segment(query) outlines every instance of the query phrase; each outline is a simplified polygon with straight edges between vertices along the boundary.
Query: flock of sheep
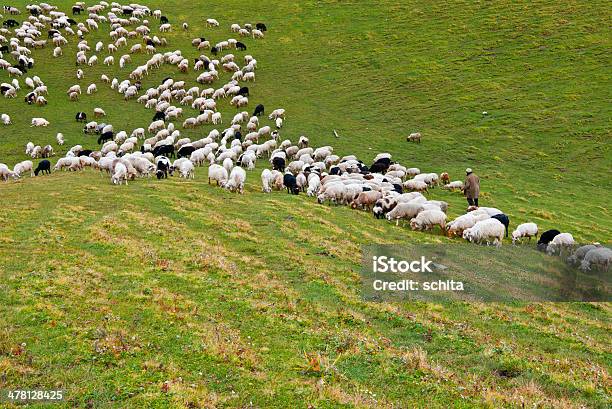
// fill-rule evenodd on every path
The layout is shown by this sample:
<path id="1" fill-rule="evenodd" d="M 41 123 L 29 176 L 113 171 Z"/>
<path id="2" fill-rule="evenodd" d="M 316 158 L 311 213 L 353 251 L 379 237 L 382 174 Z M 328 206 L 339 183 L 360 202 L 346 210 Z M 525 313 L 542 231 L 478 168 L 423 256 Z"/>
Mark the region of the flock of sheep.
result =
<path id="1" fill-rule="evenodd" d="M 87 56 L 93 50 L 85 38 L 91 30 L 99 30 L 102 24 L 108 24 L 110 41 L 106 46 L 101 41 L 92 46 L 96 53 L 109 52 L 102 64 L 115 65 L 115 52 L 128 47 L 130 51 L 117 59 L 122 69 L 132 63 L 131 55 L 144 52 L 150 55 L 145 64 L 136 67 L 122 80 L 102 75 L 100 80 L 127 100 L 133 99 L 156 113 L 147 129 L 137 128 L 129 134 L 123 130 L 116 132 L 112 125 L 99 122 L 107 115 L 101 107 L 92 111 L 96 121 L 87 121 L 87 112 L 78 112 L 75 119 L 84 123 L 83 132 L 98 135 L 99 149 L 91 150 L 79 145 L 71 147 L 63 158 L 58 159 L 53 169 L 75 171 L 90 167 L 108 174 L 113 184 L 120 185 L 140 177 L 166 178 L 177 172 L 181 178 L 194 178 L 196 167 L 208 164 L 208 180 L 230 191 L 243 193 L 248 171 L 254 170 L 257 161 L 268 157 L 269 169 L 262 170 L 261 181 L 263 193 L 286 189 L 291 194 L 307 193 L 322 203 L 326 202 L 371 211 L 375 217 L 408 222 L 413 230 L 431 230 L 438 226 L 448 237 L 459 236 L 474 243 L 500 246 L 504 237 L 508 237 L 509 219 L 499 208 L 470 207 L 466 213 L 447 223 L 447 202 L 426 199 L 425 193 L 438 186 L 451 190 L 462 190 L 462 181 L 451 181 L 448 174 L 427 173 L 393 162 L 390 153 L 380 153 L 368 166 L 354 155 L 339 157 L 331 146 L 312 147 L 307 137 L 301 136 L 296 144 L 279 136 L 287 113 L 281 107 L 266 115 L 264 105 L 258 104 L 251 115 L 248 111 L 237 112 L 223 131 L 214 129 L 198 140 L 183 137 L 174 122 L 182 118 L 187 106 L 200 114 L 182 119 L 182 129 L 193 129 L 205 124 L 222 125 L 224 120 L 217 105 L 227 100 L 240 111 L 249 105 L 248 82 L 254 81 L 258 61 L 249 54 L 239 59 L 231 50 L 246 51 L 247 44 L 232 38 L 213 44 L 205 38 L 194 38 L 191 45 L 199 51 L 208 50 L 212 56 L 201 55 L 191 61 L 179 50 L 161 53 L 156 48 L 168 45 L 167 39 L 152 35 L 149 18 L 159 21 L 159 33 L 169 32 L 173 27 L 161 11 L 135 4 L 123 5 L 103 2 L 89 7 L 77 2 L 72 8 L 73 15 L 88 14 L 85 23 L 78 23 L 49 4 L 28 5 L 29 17 L 20 25 L 13 19 L 5 20 L 0 33 L 1 50 L 15 59 L 14 65 L 0 55 L 0 69 L 6 69 L 10 76 L 20 77 L 35 65 L 30 50 L 45 47 L 49 40 L 55 46 L 53 56 L 59 58 L 64 55 L 62 47 L 69 43 L 66 37 L 77 38 L 76 79 L 83 80 L 87 67 L 98 64 L 98 55 Z M 587 271 L 594 267 L 607 269 L 612 260 L 612 250 L 597 244 L 577 248 L 571 234 L 548 230 L 540 235 L 538 247 L 550 254 L 566 254 L 571 249 L 569 260 Z M 55 154 L 52 145 L 38 146 L 29 142 L 24 153 L 33 159 L 44 158 L 35 169 L 32 160 L 21 161 L 12 169 L 0 163 L 0 178 L 5 179 L 51 172 L 51 163 L 48 158 Z M 143 90 L 142 82 L 150 73 L 166 65 L 173 66 L 181 73 L 198 72 L 195 82 L 203 86 L 189 86 L 183 81 L 166 78 L 158 85 Z M 26 78 L 24 82 L 29 91 L 24 99 L 27 104 L 46 105 L 47 87 L 38 76 Z M 261 22 L 255 26 L 232 24 L 229 30 L 241 37 L 264 38 L 267 27 Z M 513 243 L 539 235 L 536 223 L 523 223 L 511 233 Z M 2 83 L 0 90 L 5 98 L 15 98 L 21 87 L 16 77 L 9 83 Z M 69 100 L 78 101 L 82 93 L 81 85 L 75 84 L 66 91 Z M 50 123 L 44 118 L 32 118 L 31 127 L 46 127 Z M 406 140 L 421 143 L 421 133 L 413 133 Z M 221 26 L 216 19 L 206 19 L 206 26 L 213 28 Z M 230 77 L 224 85 L 214 88 L 224 73 Z M 21 12 L 14 7 L 4 7 L 5 13 L 17 15 Z M 94 94 L 99 88 L 93 83 L 86 88 L 86 94 Z M 1 120 L 4 125 L 11 125 L 11 117 L 2 113 Z M 56 136 L 58 146 L 66 143 L 61 133 Z M 48 30 L 48 40 L 40 40 L 43 30 Z M 267 117 L 271 125 L 259 123 Z M 186 31 L 190 27 L 184 22 L 181 27 Z M 128 39 L 137 41 L 129 48 Z"/>

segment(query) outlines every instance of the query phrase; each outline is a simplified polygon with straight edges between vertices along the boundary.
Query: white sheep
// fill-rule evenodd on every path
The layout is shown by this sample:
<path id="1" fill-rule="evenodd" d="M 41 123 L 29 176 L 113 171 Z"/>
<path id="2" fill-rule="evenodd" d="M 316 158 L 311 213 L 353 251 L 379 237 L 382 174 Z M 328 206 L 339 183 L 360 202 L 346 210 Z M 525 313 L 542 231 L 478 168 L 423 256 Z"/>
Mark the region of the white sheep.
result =
<path id="1" fill-rule="evenodd" d="M 548 255 L 554 255 L 558 253 L 562 253 L 564 249 L 570 248 L 575 245 L 574 237 L 569 233 L 560 233 L 554 237 L 552 241 L 548 245 L 546 251 Z"/>
<path id="2" fill-rule="evenodd" d="M 33 163 L 32 161 L 28 160 L 19 163 L 15 165 L 13 171 L 17 176 L 21 177 L 22 173 L 29 171 L 32 178 L 34 176 Z"/>
<path id="3" fill-rule="evenodd" d="M 530 242 L 532 236 L 537 238 L 538 234 L 538 228 L 537 224 L 529 222 L 531 223 L 525 223 L 518 225 L 512 233 L 512 243 L 514 244 L 522 238 L 524 237 L 528 237 Z"/>
<path id="4" fill-rule="evenodd" d="M 399 220 L 410 220 L 418 216 L 420 212 L 424 211 L 423 205 L 416 203 L 398 203 L 391 211 L 386 214 L 386 218 L 390 221 L 395 220 L 396 222 L 396 226 L 399 225 Z"/>
<path id="5" fill-rule="evenodd" d="M 241 194 L 243 193 L 244 189 L 244 184 L 246 180 L 246 171 L 240 167 L 234 167 L 231 172 L 228 180 L 224 184 L 223 181 L 220 185 L 232 192 L 236 191 Z"/>
<path id="6" fill-rule="evenodd" d="M 59 146 L 63 145 L 65 141 L 64 140 L 64 135 L 61 133 L 57 133 L 56 138 L 56 140 Z"/>
<path id="7" fill-rule="evenodd" d="M 185 179 L 189 178 L 193 179 L 195 176 L 194 168 L 194 164 L 188 159 L 185 158 L 185 160 L 181 162 L 178 166 L 179 174 L 180 177 Z"/>
<path id="8" fill-rule="evenodd" d="M 595 266 L 598 271 L 604 272 L 608 271 L 609 267 L 612 263 L 612 249 L 605 247 L 597 247 L 587 252 L 583 259 L 581 263 L 580 269 L 583 271 L 591 271 Z"/>
<path id="9" fill-rule="evenodd" d="M 472 212 L 460 216 L 455 219 L 447 224 L 447 235 L 450 237 L 455 236 L 462 236 L 463 232 L 467 229 L 472 227 L 480 221 L 490 218 L 485 212 L 478 213 Z"/>
<path id="10" fill-rule="evenodd" d="M 45 127 L 49 126 L 50 123 L 45 119 L 43 118 L 32 118 L 31 123 L 31 127 Z"/>
<path id="11" fill-rule="evenodd" d="M 89 95 L 93 94 L 93 93 L 97 92 L 97 88 L 96 84 L 90 84 L 87 89 L 86 93 Z"/>
<path id="12" fill-rule="evenodd" d="M 111 182 L 114 184 L 118 184 L 121 185 L 124 180 L 127 187 L 128 183 L 128 172 L 127 168 L 125 164 L 121 162 L 117 162 L 114 168 L 114 172 L 111 178 Z"/>
<path id="13" fill-rule="evenodd" d="M 228 178 L 228 174 L 227 170 L 220 165 L 216 164 L 212 164 L 208 170 L 208 183 L 210 184 L 212 180 L 216 181 L 218 186 L 222 183 L 226 182 Z"/>
<path id="14" fill-rule="evenodd" d="M 2 122 L 4 125 L 8 125 L 12 124 L 12 122 L 10 116 L 7 114 L 1 114 L 1 118 Z"/>
<path id="15" fill-rule="evenodd" d="M 411 220 L 410 225 L 413 230 L 429 230 L 433 229 L 437 225 L 439 225 L 442 231 L 445 232 L 446 222 L 446 214 L 440 210 L 431 209 L 429 210 L 425 210 L 419 213 L 416 217 Z"/>
<path id="16" fill-rule="evenodd" d="M 464 230 L 462 237 L 467 240 L 474 243 L 480 243 L 484 242 L 488 245 L 492 242 L 495 246 L 500 247 L 505 233 L 505 226 L 497 219 L 489 218 L 478 222 L 472 227 Z"/>

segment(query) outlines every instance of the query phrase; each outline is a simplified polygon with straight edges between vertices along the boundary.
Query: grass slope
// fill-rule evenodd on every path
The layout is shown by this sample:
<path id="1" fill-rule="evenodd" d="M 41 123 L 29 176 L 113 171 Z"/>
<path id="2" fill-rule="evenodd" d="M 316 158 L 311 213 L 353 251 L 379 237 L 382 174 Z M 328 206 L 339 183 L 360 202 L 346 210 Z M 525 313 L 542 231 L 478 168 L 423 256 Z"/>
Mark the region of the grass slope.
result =
<path id="1" fill-rule="evenodd" d="M 66 407 L 246 407 L 287 407 L 297 402 L 318 407 L 362 406 L 491 407 L 527 405 L 605 407 L 610 404 L 610 304 L 383 304 L 362 302 L 359 291 L 360 246 L 375 243 L 451 243 L 438 235 L 415 233 L 375 220 L 365 213 L 316 205 L 311 198 L 259 193 L 258 168 L 250 177 L 245 196 L 231 195 L 205 183 L 205 169 L 197 169 L 195 181 L 138 181 L 122 188 L 110 186 L 107 178 L 86 170 L 82 175 L 62 173 L 0 185 L 3 209 L 0 215 L 0 388 L 25 387 L 66 388 Z M 430 171 L 447 171 L 457 180 L 468 165 L 483 177 L 484 204 L 505 209 L 515 224 L 528 220 L 574 233 L 581 240 L 609 241 L 612 236 L 610 213 L 609 88 L 605 3 L 505 2 L 303 2 L 287 4 L 264 0 L 248 6 L 235 1 L 204 5 L 174 1 L 150 1 L 150 7 L 161 6 L 175 25 L 168 48 L 195 57 L 190 38 L 203 35 L 217 41 L 230 37 L 230 22 L 265 21 L 271 29 L 263 41 L 246 40 L 250 51 L 260 63 L 250 102 L 286 108 L 289 116 L 282 134 L 293 139 L 305 133 L 315 145 L 332 144 L 340 155 L 354 153 L 368 161 L 378 151 L 390 151 L 398 161 Z M 84 85 L 97 81 L 101 92 L 69 104 L 64 91 L 74 83 L 73 39 L 63 58 L 51 59 L 51 47 L 34 53 L 38 66 L 29 74 L 41 76 L 50 89 L 49 107 L 28 107 L 21 100 L 2 100 L 0 111 L 10 114 L 15 125 L 0 129 L 0 161 L 12 165 L 22 159 L 25 142 L 50 143 L 62 131 L 69 145 L 96 146 L 72 119 L 77 111 L 103 107 L 116 130 L 146 126 L 153 114 L 132 101 L 126 103 L 98 82 L 101 72 L 125 77 L 127 71 L 100 66 L 86 69 Z M 460 195 L 436 191 L 431 196 L 451 202 L 451 215 L 459 214 L 465 205 Z M 167 67 L 144 80 L 147 88 L 169 74 L 192 82 L 195 74 L 177 75 Z M 417 129 L 425 135 L 422 145 L 405 144 L 404 135 Z M 53 124 L 47 129 L 28 128 L 32 116 L 46 117 Z M 219 30 L 203 29 L 202 18 L 215 16 L 223 25 Z M 105 28 L 87 38 L 92 45 L 107 36 Z M 207 133 L 212 127 L 182 132 L 192 138 Z M 176 27 L 182 20 L 191 23 L 188 36 Z M 233 112 L 227 104 L 221 109 L 227 122 Z M 57 1 L 65 11 L 71 4 Z"/>

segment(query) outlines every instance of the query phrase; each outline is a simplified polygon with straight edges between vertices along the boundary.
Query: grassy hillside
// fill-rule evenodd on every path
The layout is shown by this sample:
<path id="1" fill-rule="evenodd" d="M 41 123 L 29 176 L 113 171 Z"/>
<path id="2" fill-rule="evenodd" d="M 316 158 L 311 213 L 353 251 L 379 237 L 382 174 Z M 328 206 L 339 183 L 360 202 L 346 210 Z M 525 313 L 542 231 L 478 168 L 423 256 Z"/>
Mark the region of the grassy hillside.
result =
<path id="1" fill-rule="evenodd" d="M 59 172 L 50 176 L 0 184 L 0 388 L 33 387 L 66 389 L 66 407 L 285 407 L 290 406 L 337 407 L 499 407 L 503 406 L 600 407 L 610 406 L 610 304 L 591 304 L 367 303 L 359 295 L 360 246 L 376 243 L 453 243 L 438 235 L 414 233 L 347 208 L 317 205 L 311 197 L 259 193 L 260 162 L 241 197 L 206 184 L 206 168 L 196 169 L 196 180 L 140 180 L 123 187 L 111 186 L 108 178 L 88 170 L 78 175 Z M 332 144 L 339 155 L 356 154 L 368 163 L 379 151 L 387 151 L 404 164 L 461 178 L 465 167 L 472 166 L 482 178 L 483 204 L 503 208 L 514 224 L 533 220 L 542 227 L 572 232 L 577 239 L 609 242 L 612 237 L 610 210 L 610 85 L 607 54 L 610 44 L 606 3 L 508 2 L 358 2 L 312 1 L 287 4 L 264 0 L 248 5 L 235 1 L 204 5 L 171 0 L 146 2 L 151 8 L 160 7 L 175 25 L 167 50 L 181 49 L 190 58 L 198 55 L 189 42 L 200 35 L 217 41 L 230 37 L 229 24 L 265 21 L 270 29 L 263 41 L 245 40 L 258 62 L 257 83 L 251 87 L 251 110 L 256 103 L 287 108 L 288 118 L 281 134 L 295 141 L 303 133 L 316 145 Z M 133 102 L 125 102 L 98 80 L 102 73 L 124 79 L 129 71 L 101 66 L 87 68 L 83 88 L 95 81 L 101 92 L 68 103 L 65 91 L 76 82 L 74 62 L 75 42 L 71 37 L 62 58 L 52 59 L 52 47 L 32 53 L 38 64 L 28 75 L 39 75 L 50 89 L 48 107 L 27 106 L 21 98 L 0 101 L 0 112 L 11 115 L 14 125 L 0 128 L 0 162 L 11 165 L 22 160 L 24 143 L 52 144 L 61 152 L 78 143 L 94 149 L 94 137 L 84 135 L 73 114 L 102 106 L 116 130 L 146 126 L 154 113 Z M 168 66 L 142 81 L 146 89 L 170 75 L 193 83 L 195 73 L 177 74 Z M 452 217 L 464 211 L 464 199 L 458 194 L 436 191 L 430 196 L 450 202 Z M 91 45 L 108 39 L 106 26 L 87 37 Z M 419 130 L 425 137 L 420 145 L 405 143 L 406 134 Z M 29 128 L 32 116 L 50 120 L 50 128 Z M 209 16 L 220 20 L 221 29 L 207 29 L 201 22 Z M 212 126 L 181 132 L 191 138 L 207 134 Z M 234 111 L 226 102 L 220 107 L 227 124 Z M 53 142 L 60 131 L 67 141 L 62 150 Z M 191 25 L 187 34 L 178 27 L 183 20 Z M 67 11 L 72 2 L 53 2 Z M 131 69 L 147 57 L 135 56 Z M 0 82 L 8 81 L 6 71 L 0 71 Z"/>

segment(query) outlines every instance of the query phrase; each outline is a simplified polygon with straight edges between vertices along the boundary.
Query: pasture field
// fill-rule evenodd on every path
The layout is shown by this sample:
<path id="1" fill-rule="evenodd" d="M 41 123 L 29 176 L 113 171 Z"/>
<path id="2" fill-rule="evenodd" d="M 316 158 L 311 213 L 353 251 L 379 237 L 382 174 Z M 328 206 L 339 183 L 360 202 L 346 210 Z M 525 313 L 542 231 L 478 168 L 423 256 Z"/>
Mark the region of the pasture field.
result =
<path id="1" fill-rule="evenodd" d="M 267 162 L 260 158 L 256 171 L 249 172 L 244 196 L 233 194 L 207 183 L 205 167 L 197 168 L 195 179 L 137 180 L 126 186 L 113 186 L 107 176 L 88 170 L 0 183 L 0 389 L 64 389 L 67 400 L 52 407 L 125 408 L 266 407 L 611 407 L 611 305 L 607 303 L 373 303 L 360 298 L 361 245 L 423 243 L 450 245 L 459 241 L 436 234 L 414 232 L 347 207 L 322 205 L 306 195 L 262 194 L 259 177 Z M 258 103 L 288 110 L 281 138 L 309 137 L 313 146 L 332 145 L 339 156 L 354 154 L 369 164 L 378 152 L 390 152 L 398 162 L 432 172 L 449 172 L 452 180 L 462 179 L 468 165 L 481 177 L 481 204 L 505 210 L 514 226 L 526 221 L 572 233 L 579 242 L 612 240 L 611 196 L 609 7 L 607 2 L 413 1 L 194 2 L 147 0 L 150 9 L 161 8 L 174 27 L 162 52 L 180 49 L 189 59 L 199 56 L 190 39 L 203 36 L 217 42 L 234 36 L 229 24 L 264 21 L 269 28 L 263 40 L 244 39 L 248 52 L 232 51 L 240 58 L 250 53 L 258 60 L 257 81 L 251 85 L 250 110 Z M 52 58 L 53 47 L 32 51 L 37 65 L 25 75 L 39 75 L 49 89 L 47 107 L 29 106 L 23 102 L 24 89 L 12 100 L 0 98 L 0 113 L 10 114 L 13 125 L 0 127 L 0 162 L 11 166 L 25 159 L 25 143 L 52 144 L 60 156 L 77 143 L 94 150 L 98 145 L 73 118 L 76 112 L 102 107 L 116 130 L 147 127 L 154 113 L 133 101 L 128 102 L 98 79 L 102 73 L 122 79 L 149 57 L 136 54 L 127 69 L 100 65 L 85 68 L 85 80 L 75 79 L 76 40 L 69 36 L 63 57 Z M 142 81 L 145 90 L 168 76 L 196 85 L 194 71 L 182 74 L 167 65 Z M 433 189 L 430 198 L 448 201 L 451 219 L 465 211 L 465 199 L 459 194 Z M 100 92 L 69 103 L 65 90 L 75 83 L 85 88 L 94 81 Z M 108 25 L 86 37 L 90 45 L 108 40 Z M 213 125 L 180 132 L 193 139 L 207 135 Z M 31 117 L 44 117 L 52 123 L 48 128 L 30 128 Z M 405 137 L 416 130 L 423 134 L 422 144 L 406 143 Z M 236 109 L 220 103 L 225 126 Z M 215 17 L 222 27 L 206 29 L 204 19 Z M 68 13 L 72 1 L 50 1 Z M 63 148 L 54 143 L 57 131 L 66 136 Z M 9 82 L 7 72 L 0 70 L 0 82 Z M 186 33 L 179 26 L 184 20 L 190 27 Z M 187 107 L 183 119 L 196 112 Z M 27 2 L 13 2 L 23 10 Z"/>

